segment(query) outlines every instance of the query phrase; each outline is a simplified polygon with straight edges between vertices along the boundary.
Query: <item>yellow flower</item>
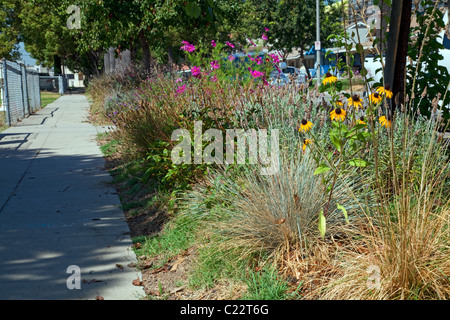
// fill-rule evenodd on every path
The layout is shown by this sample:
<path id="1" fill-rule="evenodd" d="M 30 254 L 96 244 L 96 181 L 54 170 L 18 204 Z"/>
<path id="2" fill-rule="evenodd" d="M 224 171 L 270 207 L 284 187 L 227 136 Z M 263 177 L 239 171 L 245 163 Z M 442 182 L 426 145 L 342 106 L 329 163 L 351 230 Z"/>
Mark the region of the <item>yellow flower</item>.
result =
<path id="1" fill-rule="evenodd" d="M 330 83 L 331 84 L 336 82 L 337 81 L 337 77 L 332 75 L 331 73 L 327 72 L 325 78 L 323 80 L 323 84 L 326 85 Z"/>
<path id="2" fill-rule="evenodd" d="M 342 107 L 343 105 L 343 104 L 341 100 L 337 100 L 336 103 L 337 106 Z"/>
<path id="3" fill-rule="evenodd" d="M 380 122 L 381 126 L 385 126 L 387 128 L 391 127 L 392 123 L 390 117 L 388 116 L 389 117 L 383 116 L 382 115 L 379 119 L 379 124 Z"/>
<path id="4" fill-rule="evenodd" d="M 305 132 L 305 133 L 309 131 L 313 125 L 310 121 L 308 121 L 305 119 L 304 118 L 301 122 L 300 129 L 299 127 L 299 132 Z"/>
<path id="5" fill-rule="evenodd" d="M 361 118 L 357 120 L 357 124 L 361 124 L 366 125 L 366 121 L 365 123 L 364 118 L 363 116 L 361 117 L 359 117 Z"/>
<path id="6" fill-rule="evenodd" d="M 305 151 L 307 145 L 313 142 L 312 140 L 308 139 L 304 139 L 303 142 L 303 151 Z"/>
<path id="7" fill-rule="evenodd" d="M 362 107 L 362 101 L 359 96 L 359 95 L 356 94 L 354 95 L 348 99 L 348 106 L 353 106 L 357 109 L 361 107 Z"/>
<path id="8" fill-rule="evenodd" d="M 377 104 L 381 102 L 382 100 L 382 96 L 377 92 L 373 93 L 369 96 L 370 103 L 371 102 L 375 104 Z"/>
<path id="9" fill-rule="evenodd" d="M 341 121 L 345 120 L 346 115 L 346 111 L 345 110 L 340 108 L 337 108 L 331 112 L 330 115 L 331 120 L 335 121 L 333 120 Z"/>
<path id="10" fill-rule="evenodd" d="M 381 86 L 376 89 L 376 90 L 379 94 L 384 95 L 388 98 L 392 98 L 393 94 L 393 93 L 390 89 L 390 85 L 388 84 L 386 84 L 385 87 L 381 87 Z"/>

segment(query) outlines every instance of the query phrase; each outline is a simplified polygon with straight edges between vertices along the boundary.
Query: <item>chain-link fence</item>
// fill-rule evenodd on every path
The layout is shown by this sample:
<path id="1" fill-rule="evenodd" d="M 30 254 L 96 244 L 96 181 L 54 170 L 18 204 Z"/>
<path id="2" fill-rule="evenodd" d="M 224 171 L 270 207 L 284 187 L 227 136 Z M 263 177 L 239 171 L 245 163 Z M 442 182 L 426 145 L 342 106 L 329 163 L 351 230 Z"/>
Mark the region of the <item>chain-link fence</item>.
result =
<path id="1" fill-rule="evenodd" d="M 29 115 L 40 108 L 41 104 L 39 82 L 39 73 L 32 70 L 27 70 L 24 65 L 2 59 L 0 62 L 0 89 L 1 93 L 0 122 L 2 118 L 5 125 L 10 126 Z"/>

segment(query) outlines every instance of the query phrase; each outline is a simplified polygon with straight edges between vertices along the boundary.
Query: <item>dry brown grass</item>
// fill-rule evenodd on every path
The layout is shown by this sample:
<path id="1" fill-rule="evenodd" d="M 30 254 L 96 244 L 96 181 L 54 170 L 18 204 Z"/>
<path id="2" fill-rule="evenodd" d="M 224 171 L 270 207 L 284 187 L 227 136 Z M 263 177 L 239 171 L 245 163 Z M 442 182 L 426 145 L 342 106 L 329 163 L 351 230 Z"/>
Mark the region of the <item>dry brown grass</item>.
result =
<path id="1" fill-rule="evenodd" d="M 363 250 L 356 250 L 348 246 L 338 251 L 338 255 L 329 254 L 327 262 L 338 270 L 321 286 L 311 290 L 308 297 L 316 297 L 320 299 L 356 299 L 361 300 L 374 299 L 378 300 L 385 299 L 448 299 L 450 295 L 450 244 L 449 240 L 450 224 L 450 204 L 448 192 L 449 163 L 442 158 L 445 146 L 436 144 L 432 138 L 423 160 L 423 164 L 419 174 L 411 174 L 407 165 L 398 168 L 397 175 L 403 177 L 402 182 L 397 184 L 396 193 L 390 196 L 381 200 L 381 206 L 373 213 L 367 216 L 366 228 L 358 228 L 361 235 Z M 411 163 L 411 159 L 406 159 L 405 164 Z"/>

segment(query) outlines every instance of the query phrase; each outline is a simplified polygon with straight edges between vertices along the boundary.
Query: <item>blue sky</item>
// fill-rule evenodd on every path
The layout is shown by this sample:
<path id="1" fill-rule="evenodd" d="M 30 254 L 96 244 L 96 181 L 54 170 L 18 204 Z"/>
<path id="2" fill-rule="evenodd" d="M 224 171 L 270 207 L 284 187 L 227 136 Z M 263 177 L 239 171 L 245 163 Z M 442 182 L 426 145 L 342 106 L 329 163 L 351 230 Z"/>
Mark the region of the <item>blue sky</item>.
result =
<path id="1" fill-rule="evenodd" d="M 19 51 L 21 55 L 20 61 L 21 60 L 23 60 L 25 64 L 26 65 L 30 65 L 35 66 L 36 64 L 36 60 L 32 58 L 31 57 L 29 53 L 25 50 L 23 41 L 20 43 L 19 44 Z"/>

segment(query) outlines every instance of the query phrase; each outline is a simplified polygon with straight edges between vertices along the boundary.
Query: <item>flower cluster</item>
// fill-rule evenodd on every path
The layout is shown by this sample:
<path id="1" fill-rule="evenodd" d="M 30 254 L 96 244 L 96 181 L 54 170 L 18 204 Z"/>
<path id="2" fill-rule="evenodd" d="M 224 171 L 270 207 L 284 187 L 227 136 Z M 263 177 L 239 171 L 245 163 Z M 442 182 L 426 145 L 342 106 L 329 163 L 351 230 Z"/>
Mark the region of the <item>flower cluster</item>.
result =
<path id="1" fill-rule="evenodd" d="M 382 102 L 384 97 L 391 99 L 393 94 L 388 83 L 383 87 L 381 86 L 376 88 L 375 92 L 371 93 L 368 98 L 370 106 L 375 107 L 379 106 Z M 346 117 L 347 113 L 343 108 L 343 104 L 341 100 L 335 100 L 334 103 L 336 105 L 335 109 L 331 111 L 330 116 L 333 121 L 344 121 Z M 338 78 L 329 72 L 327 72 L 322 82 L 326 89 L 330 89 L 332 94 L 336 91 L 336 85 L 338 82 Z M 356 111 L 363 108 L 363 101 L 357 93 L 352 96 L 348 97 L 347 102 L 347 107 L 353 107 Z M 378 119 L 381 125 L 387 128 L 391 127 L 391 118 L 388 114 L 388 116 L 383 116 Z M 365 124 L 364 120 L 360 120 L 355 122 L 358 124 Z"/>
<path id="2" fill-rule="evenodd" d="M 214 69 L 219 69 L 220 65 L 219 65 L 218 61 L 214 60 L 211 62 L 210 63 L 211 67 L 214 71 Z"/>
<path id="3" fill-rule="evenodd" d="M 188 41 L 182 41 L 183 45 L 180 49 L 184 51 L 191 52 L 195 51 L 195 47 L 192 43 L 191 45 Z"/>
<path id="4" fill-rule="evenodd" d="M 200 78 L 201 76 L 201 68 L 197 66 L 193 66 L 191 69 L 192 76 L 197 77 L 195 78 Z"/>

